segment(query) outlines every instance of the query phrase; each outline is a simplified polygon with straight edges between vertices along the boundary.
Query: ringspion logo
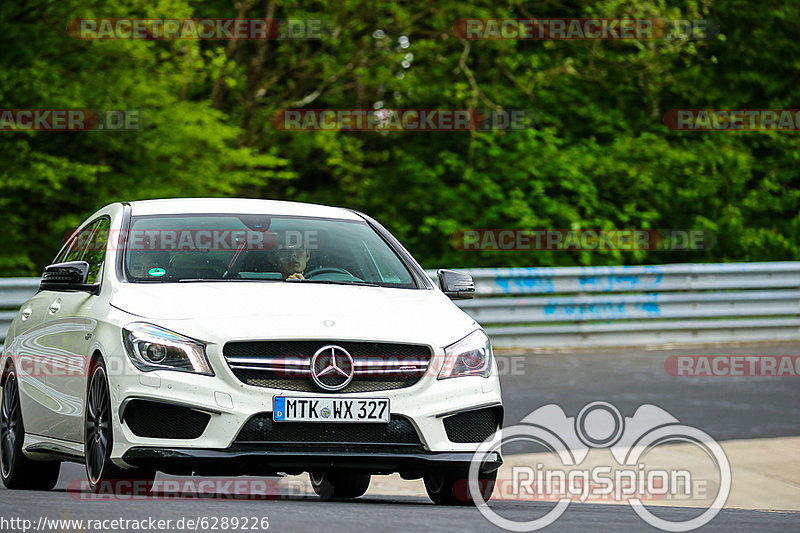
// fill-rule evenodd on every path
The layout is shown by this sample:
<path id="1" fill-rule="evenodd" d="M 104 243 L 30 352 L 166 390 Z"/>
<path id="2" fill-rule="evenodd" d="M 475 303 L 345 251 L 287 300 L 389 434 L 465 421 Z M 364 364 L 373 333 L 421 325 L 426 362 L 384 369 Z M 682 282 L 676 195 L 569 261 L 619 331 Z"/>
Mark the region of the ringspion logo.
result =
<path id="1" fill-rule="evenodd" d="M 629 504 L 634 512 L 649 525 L 665 531 L 678 532 L 694 530 L 710 522 L 719 512 L 729 496 L 732 476 L 730 463 L 723 449 L 711 436 L 699 429 L 683 424 L 662 408 L 649 404 L 640 405 L 631 417 L 623 417 L 615 405 L 598 400 L 584 406 L 576 416 L 569 417 L 559 405 L 551 404 L 536 409 L 515 426 L 503 428 L 501 439 L 489 439 L 482 444 L 472 458 L 469 474 L 469 492 L 479 511 L 493 524 L 509 531 L 522 532 L 536 531 L 552 524 L 565 512 L 572 501 L 600 500 L 607 499 Z M 525 521 L 518 521 L 503 517 L 486 504 L 479 481 L 480 467 L 491 454 L 512 443 L 523 441 L 543 446 L 559 464 L 555 468 L 542 465 L 515 465 L 511 477 L 512 488 L 503 482 L 503 488 L 516 495 L 524 494 L 556 502 L 544 515 Z M 647 456 L 665 443 L 682 443 L 696 445 L 717 472 L 718 484 L 696 479 L 688 465 L 677 468 L 653 468 Z M 704 502 L 698 515 L 660 517 L 649 510 L 642 502 L 667 497 L 685 498 L 698 489 L 702 493 L 694 496 Z M 585 467 L 587 458 L 595 449 L 610 456 L 607 463 Z M 540 508 L 531 508 L 530 513 L 535 514 Z"/>

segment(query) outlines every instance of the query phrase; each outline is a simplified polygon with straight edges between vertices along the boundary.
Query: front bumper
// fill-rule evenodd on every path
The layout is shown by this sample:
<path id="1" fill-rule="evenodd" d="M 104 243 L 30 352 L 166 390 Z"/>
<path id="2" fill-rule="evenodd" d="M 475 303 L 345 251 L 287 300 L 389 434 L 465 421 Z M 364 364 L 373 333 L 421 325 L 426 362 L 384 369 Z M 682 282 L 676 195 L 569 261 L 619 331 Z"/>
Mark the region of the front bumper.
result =
<path id="1" fill-rule="evenodd" d="M 236 445 L 225 449 L 132 447 L 122 457 L 126 463 L 136 467 L 151 468 L 173 475 L 199 474 L 204 475 L 274 475 L 280 472 L 285 472 L 290 474 L 313 470 L 345 469 L 374 474 L 386 474 L 397 472 L 408 478 L 420 477 L 432 467 L 444 470 L 466 471 L 472 462 L 473 454 L 468 452 L 432 452 L 424 450 L 397 452 L 359 448 L 325 447 L 310 449 L 268 449 L 247 445 Z M 482 464 L 480 470 L 487 473 L 497 470 L 503 463 L 499 452 L 493 452 Z"/>
<path id="2" fill-rule="evenodd" d="M 271 413 L 273 395 L 282 395 L 318 397 L 321 393 L 290 392 L 246 385 L 238 381 L 226 366 L 214 364 L 215 358 L 211 358 L 216 376 L 202 376 L 178 372 L 160 371 L 145 373 L 134 371 L 111 377 L 111 400 L 115 416 L 112 460 L 121 467 L 140 466 L 146 461 L 159 464 L 158 470 L 174 469 L 173 459 L 181 463 L 179 470 L 183 472 L 199 470 L 188 466 L 194 462 L 205 468 L 214 469 L 213 462 L 217 462 L 222 469 L 238 468 L 235 461 L 243 460 L 249 472 L 279 468 L 304 468 L 324 464 L 345 467 L 344 458 L 351 457 L 350 465 L 356 467 L 362 459 L 375 468 L 398 471 L 402 468 L 423 468 L 424 464 L 454 462 L 467 464 L 480 443 L 453 442 L 449 439 L 443 422 L 446 417 L 456 413 L 488 407 L 499 408 L 502 422 L 502 405 L 499 382 L 496 372 L 490 378 L 470 377 L 437 380 L 435 375 L 427 376 L 411 387 L 385 391 L 341 395 L 353 398 L 387 397 L 391 401 L 391 415 L 409 419 L 419 437 L 421 445 L 413 450 L 387 447 L 367 452 L 363 446 L 348 446 L 331 449 L 327 456 L 313 440 L 293 452 L 282 445 L 258 443 L 259 449 L 247 449 L 235 441 L 249 420 L 258 414 Z M 155 438 L 137 436 L 125 420 L 125 407 L 135 398 L 186 407 L 208 414 L 210 421 L 198 437 L 189 439 Z"/>
<path id="3" fill-rule="evenodd" d="M 233 471 L 245 473 L 297 470 L 325 467 L 358 468 L 362 464 L 372 471 L 411 472 L 433 465 L 467 466 L 480 443 L 454 441 L 449 438 L 443 421 L 453 414 L 490 407 L 498 409 L 502 424 L 502 400 L 496 364 L 490 377 L 463 377 L 437 380 L 444 353 L 442 349 L 435 350 L 431 370 L 419 382 L 409 387 L 383 391 L 340 394 L 349 398 L 389 398 L 392 418 L 399 417 L 409 420 L 419 437 L 420 445 L 413 448 L 385 446 L 372 450 L 368 446 L 339 444 L 327 449 L 313 438 L 306 443 L 277 444 L 273 442 L 245 443 L 235 442 L 246 424 L 258 414 L 271 414 L 273 397 L 278 394 L 299 397 L 338 396 L 334 393 L 288 391 L 245 384 L 235 376 L 223 357 L 221 344 L 207 344 L 207 356 L 215 375 L 209 376 L 171 371 L 142 372 L 132 365 L 119 339 L 119 330 L 110 328 L 99 332 L 105 344 L 106 364 L 119 372 L 109 372 L 111 402 L 114 415 L 112 461 L 123 468 L 149 465 L 165 472 L 187 473 L 205 470 L 218 470 L 224 474 Z M 125 410 L 136 399 L 186 407 L 207 415 L 209 420 L 201 434 L 184 439 L 144 437 L 134 432 L 125 417 Z M 182 332 L 181 324 L 164 324 L 171 329 Z M 499 431 L 494 442 L 500 441 Z M 497 467 L 501 460 L 498 453 Z"/>

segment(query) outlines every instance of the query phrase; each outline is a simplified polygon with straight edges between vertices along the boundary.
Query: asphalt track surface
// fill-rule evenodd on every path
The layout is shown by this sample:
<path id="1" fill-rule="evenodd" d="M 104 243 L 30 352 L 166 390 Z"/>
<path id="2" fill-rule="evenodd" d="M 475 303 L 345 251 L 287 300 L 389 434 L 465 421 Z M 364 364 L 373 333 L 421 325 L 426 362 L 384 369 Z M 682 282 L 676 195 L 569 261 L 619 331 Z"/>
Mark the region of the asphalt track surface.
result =
<path id="1" fill-rule="evenodd" d="M 732 378 L 689 378 L 668 376 L 663 361 L 671 354 L 740 355 L 799 355 L 800 344 L 769 345 L 659 351 L 631 350 L 610 350 L 528 355 L 516 364 L 517 371 L 502 377 L 507 426 L 512 425 L 537 407 L 555 402 L 573 417 L 586 403 L 601 400 L 614 404 L 625 416 L 630 416 L 637 407 L 648 402 L 667 410 L 681 422 L 701 429 L 718 440 L 800 436 L 800 377 Z M 309 496 L 290 496 L 271 501 L 230 501 L 190 498 L 162 500 L 152 499 L 133 501 L 82 501 L 82 494 L 65 490 L 69 482 L 85 477 L 81 465 L 64 464 L 56 491 L 48 492 L 9 491 L 0 487 L 0 531 L 22 531 L 20 519 L 31 520 L 30 530 L 39 527 L 40 518 L 89 520 L 142 519 L 172 520 L 172 526 L 161 531 L 186 531 L 185 520 L 207 517 L 217 520 L 217 531 L 244 531 L 242 527 L 222 529 L 220 519 L 248 518 L 249 531 L 264 531 L 262 518 L 268 517 L 269 531 L 350 532 L 392 531 L 443 532 L 500 531 L 472 508 L 446 508 L 432 505 L 426 498 L 403 496 L 366 496 L 350 502 L 323 502 Z M 544 531 L 658 531 L 637 517 L 628 505 L 571 504 L 565 514 Z M 749 532 L 800 531 L 800 513 L 726 509 L 699 531 Z M 533 502 L 497 501 L 489 504 L 498 514 L 517 521 L 530 520 L 546 513 L 552 504 Z M 666 519 L 677 520 L 697 516 L 697 509 L 663 508 L 653 512 Z M 112 531 L 110 522 L 108 528 L 42 527 L 39 531 Z M 176 523 L 183 518 L 184 528 L 176 528 Z M 499 357 L 518 357 L 513 352 Z"/>

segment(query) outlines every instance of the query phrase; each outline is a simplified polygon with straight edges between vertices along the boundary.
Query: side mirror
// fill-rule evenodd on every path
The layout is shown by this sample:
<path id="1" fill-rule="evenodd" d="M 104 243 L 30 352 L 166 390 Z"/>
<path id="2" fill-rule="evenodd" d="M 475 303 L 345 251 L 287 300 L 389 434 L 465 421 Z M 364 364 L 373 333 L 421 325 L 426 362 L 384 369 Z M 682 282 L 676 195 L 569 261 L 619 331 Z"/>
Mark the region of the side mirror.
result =
<path id="1" fill-rule="evenodd" d="M 458 272 L 450 270 L 440 269 L 437 273 L 441 290 L 452 299 L 472 299 L 475 295 L 475 289 L 472 277 L 468 274 Z"/>
<path id="2" fill-rule="evenodd" d="M 86 291 L 94 294 L 98 294 L 100 288 L 99 284 L 87 284 L 89 269 L 89 264 L 85 261 L 72 261 L 68 262 L 60 263 L 50 265 L 45 268 L 40 285 L 40 290 L 67 291 Z"/>

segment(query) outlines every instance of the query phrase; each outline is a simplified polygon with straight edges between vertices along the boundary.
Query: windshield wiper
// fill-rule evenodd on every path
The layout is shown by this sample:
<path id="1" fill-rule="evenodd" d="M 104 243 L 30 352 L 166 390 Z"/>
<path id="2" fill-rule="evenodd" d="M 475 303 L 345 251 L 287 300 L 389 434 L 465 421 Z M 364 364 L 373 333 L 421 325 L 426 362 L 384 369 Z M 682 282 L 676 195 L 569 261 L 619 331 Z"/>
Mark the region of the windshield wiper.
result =
<path id="1" fill-rule="evenodd" d="M 177 280 L 180 283 L 209 282 L 257 282 L 270 281 L 268 282 L 284 281 L 280 279 L 264 278 L 182 278 Z"/>
<path id="2" fill-rule="evenodd" d="M 380 285 L 374 283 L 362 281 L 340 280 L 325 280 L 303 279 L 299 279 L 293 278 L 291 279 L 287 279 L 284 281 L 295 283 L 310 283 L 327 284 L 350 285 L 360 286 L 375 287 L 380 287 Z"/>
<path id="3" fill-rule="evenodd" d="M 257 278 L 182 278 L 175 281 L 182 283 L 222 282 L 279 282 L 302 283 L 332 284 L 343 285 L 365 286 L 370 287 L 382 287 L 375 283 L 362 281 L 340 280 L 324 280 L 302 279 L 295 279 Z"/>

